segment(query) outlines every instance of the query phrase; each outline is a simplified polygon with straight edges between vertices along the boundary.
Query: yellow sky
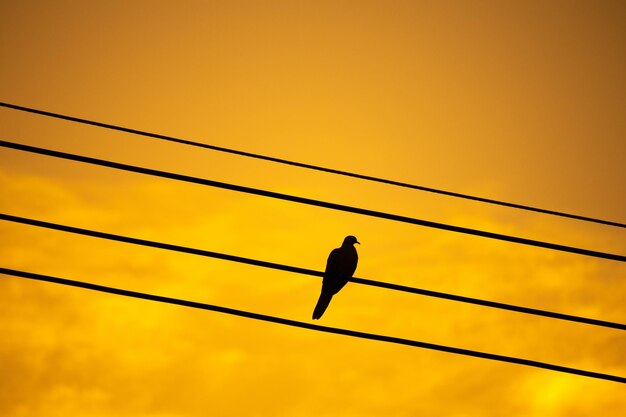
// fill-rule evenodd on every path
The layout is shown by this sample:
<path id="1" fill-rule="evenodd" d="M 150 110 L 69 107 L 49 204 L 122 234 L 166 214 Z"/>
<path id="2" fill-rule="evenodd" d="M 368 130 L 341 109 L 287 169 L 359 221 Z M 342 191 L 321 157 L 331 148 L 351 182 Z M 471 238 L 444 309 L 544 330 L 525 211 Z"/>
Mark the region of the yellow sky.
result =
<path id="1" fill-rule="evenodd" d="M 467 193 L 625 222 L 626 88 L 626 7 L 620 2 L 227 1 L 0 2 L 0 100 L 8 102 L 224 146 Z M 0 415 L 10 417 L 365 416 L 621 416 L 626 403 L 622 384 L 437 352 L 313 332 L 199 311 L 1 276 L 0 293 Z M 626 322 L 624 264 L 429 229 L 0 149 L 0 212 L 309 268 L 323 269 L 328 252 L 352 233 L 362 242 L 357 276 L 623 323 Z M 452 224 L 621 254 L 626 253 L 624 232 L 613 228 L 503 209 L 255 161 L 0 109 L 2 139 Z M 321 282 L 315 278 L 0 222 L 0 266 L 309 321 Z M 383 334 L 525 358 L 626 376 L 626 337 L 620 332 L 349 284 L 333 301 L 320 324 Z"/>

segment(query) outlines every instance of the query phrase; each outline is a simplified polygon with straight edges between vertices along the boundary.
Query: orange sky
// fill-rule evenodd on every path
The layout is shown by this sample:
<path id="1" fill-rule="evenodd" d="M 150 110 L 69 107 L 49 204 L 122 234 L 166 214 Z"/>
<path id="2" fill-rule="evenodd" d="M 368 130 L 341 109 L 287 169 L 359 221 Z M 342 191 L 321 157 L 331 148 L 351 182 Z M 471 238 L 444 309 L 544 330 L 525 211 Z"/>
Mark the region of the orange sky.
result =
<path id="1" fill-rule="evenodd" d="M 620 2 L 230 1 L 1 2 L 0 7 L 0 101 L 8 102 L 224 146 L 467 193 L 625 222 L 626 88 L 626 7 Z M 342 337 L 3 276 L 0 280 L 0 415 L 8 417 L 356 416 L 621 416 L 626 403 L 622 384 L 430 351 Z M 322 270 L 328 253 L 349 233 L 362 241 L 357 276 L 625 323 L 626 269 L 623 264 L 402 224 L 0 149 L 0 212 Z M 626 253 L 624 232 L 613 228 L 493 207 L 255 161 L 0 109 L 2 139 L 452 224 L 622 254 Z M 320 288 L 319 279 L 0 222 L 2 266 L 308 321 Z M 349 284 L 335 299 L 319 323 L 524 358 L 626 376 L 626 337 L 620 332 Z"/>

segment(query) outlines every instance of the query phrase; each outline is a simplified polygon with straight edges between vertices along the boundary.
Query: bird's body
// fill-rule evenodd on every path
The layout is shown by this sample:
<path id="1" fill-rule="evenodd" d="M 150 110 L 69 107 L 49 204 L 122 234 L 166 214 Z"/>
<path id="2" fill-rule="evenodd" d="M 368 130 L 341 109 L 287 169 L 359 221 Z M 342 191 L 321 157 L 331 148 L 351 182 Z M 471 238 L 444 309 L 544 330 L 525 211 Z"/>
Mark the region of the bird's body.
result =
<path id="1" fill-rule="evenodd" d="M 358 261 L 358 255 L 356 250 L 353 245 L 360 242 L 353 236 L 349 236 L 345 238 L 341 247 L 332 250 L 328 258 L 323 280 L 321 293 L 313 313 L 313 319 L 318 319 L 322 316 L 333 296 L 339 292 L 347 283 L 355 272 Z"/>

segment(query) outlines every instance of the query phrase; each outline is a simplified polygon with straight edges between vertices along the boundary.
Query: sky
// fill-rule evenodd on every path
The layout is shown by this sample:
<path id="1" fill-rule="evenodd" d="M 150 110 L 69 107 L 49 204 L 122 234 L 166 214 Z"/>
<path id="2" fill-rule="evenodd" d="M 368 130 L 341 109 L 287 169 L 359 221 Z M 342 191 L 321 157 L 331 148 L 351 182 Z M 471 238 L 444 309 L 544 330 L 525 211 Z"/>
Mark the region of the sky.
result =
<path id="1" fill-rule="evenodd" d="M 1 1 L 0 6 L 0 101 L 211 144 L 437 188 L 626 223 L 626 123 L 626 6 L 621 1 L 132 1 Z M 287 327 L 204 311 L 99 293 L 1 275 L 0 288 L 0 414 L 6 417 L 27 417 L 366 416 L 619 416 L 626 406 L 623 384 L 510 364 Z M 323 269 L 329 252 L 350 234 L 359 238 L 359 277 L 616 322 L 626 323 L 626 268 L 623 263 L 535 248 L 51 158 L 3 148 L 0 152 L 0 211 L 8 214 L 319 270 Z M 4 140 L 455 225 L 625 255 L 624 229 L 515 210 L 269 163 L 0 108 L 0 131 Z M 4 222 L 0 222 L 0 266 L 309 322 L 321 285 L 317 278 Z M 517 357 L 626 377 L 626 335 L 619 331 L 391 291 L 350 283 L 335 297 L 320 324 Z"/>

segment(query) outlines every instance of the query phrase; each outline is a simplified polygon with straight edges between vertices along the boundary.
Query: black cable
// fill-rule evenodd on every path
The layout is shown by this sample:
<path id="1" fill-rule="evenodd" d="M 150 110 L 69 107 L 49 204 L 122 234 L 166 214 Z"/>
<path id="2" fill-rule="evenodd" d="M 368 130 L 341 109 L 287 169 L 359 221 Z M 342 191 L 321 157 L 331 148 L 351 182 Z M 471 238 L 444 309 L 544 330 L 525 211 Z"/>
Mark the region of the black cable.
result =
<path id="1" fill-rule="evenodd" d="M 44 155 L 122 170 L 208 186 L 289 201 L 347 212 L 412 224 L 494 239 L 588 256 L 626 262 L 626 256 L 619 255 L 529 239 L 445 224 L 382 212 L 301 197 L 248 187 L 162 171 L 68 153 L 0 140 L 0 146 L 32 153 Z"/>
<path id="2" fill-rule="evenodd" d="M 344 335 L 353 337 L 428 349 L 462 355 L 540 368 L 560 372 L 623 383 L 626 383 L 626 378 L 618 376 L 588 371 L 525 359 L 494 354 L 401 338 L 313 324 L 272 316 L 240 310 L 208 304 L 143 293 L 78 281 L 4 268 L 0 268 L 0 274 L 4 274 L 24 278 L 48 282 L 129 297 L 206 310 L 258 320 L 324 332 Z"/>
<path id="3" fill-rule="evenodd" d="M 263 155 L 202 143 L 148 132 L 85 119 L 50 112 L 1 102 L 0 106 L 12 109 L 65 120 L 124 132 L 207 149 L 288 165 L 334 174 L 340 175 L 396 186 L 413 189 L 470 200 L 551 215 L 625 228 L 626 224 L 589 217 L 524 205 L 475 196 L 397 181 L 330 168 Z"/>
<path id="4" fill-rule="evenodd" d="M 219 259 L 310 276 L 322 277 L 324 272 L 264 261 L 199 249 L 146 240 L 85 229 L 0 213 L 0 220 L 2 220 L 76 234 L 149 247 Z M 622 330 L 626 330 L 626 325 L 617 323 L 536 309 L 467 297 L 390 283 L 354 277 L 350 281 L 355 283 L 393 290 L 477 305 L 534 315 Z"/>

